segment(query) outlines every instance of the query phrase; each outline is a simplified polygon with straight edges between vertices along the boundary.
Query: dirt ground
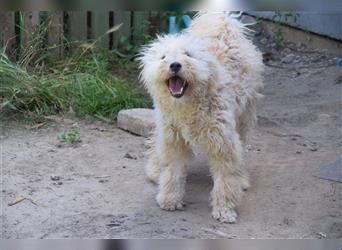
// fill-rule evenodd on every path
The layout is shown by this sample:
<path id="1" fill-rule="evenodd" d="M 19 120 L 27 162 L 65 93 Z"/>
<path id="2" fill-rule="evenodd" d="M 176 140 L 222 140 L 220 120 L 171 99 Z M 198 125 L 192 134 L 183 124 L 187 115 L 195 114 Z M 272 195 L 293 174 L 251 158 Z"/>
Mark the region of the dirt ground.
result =
<path id="1" fill-rule="evenodd" d="M 318 50 L 301 49 L 300 45 L 289 45 L 281 51 L 264 50 L 267 65 L 265 79 L 264 98 L 259 106 L 259 122 L 246 153 L 246 161 L 251 177 L 251 187 L 245 194 L 238 208 L 239 218 L 236 224 L 222 224 L 211 218 L 208 199 L 212 184 L 205 159 L 200 154 L 195 160 L 190 170 L 185 201 L 187 205 L 185 211 L 167 212 L 159 209 L 154 198 L 158 188 L 145 178 L 143 168 L 146 161 L 144 138 L 124 132 L 112 125 L 94 122 L 56 118 L 43 126 L 30 128 L 20 123 L 4 122 L 1 133 L 2 181 L 1 206 L 2 238 L 326 238 L 342 238 L 342 183 L 319 179 L 311 175 L 315 170 L 335 160 L 341 153 L 342 143 L 341 122 L 342 68 L 335 65 L 336 58 Z M 57 136 L 76 123 L 79 127 L 82 141 L 75 146 L 60 146 Z"/>

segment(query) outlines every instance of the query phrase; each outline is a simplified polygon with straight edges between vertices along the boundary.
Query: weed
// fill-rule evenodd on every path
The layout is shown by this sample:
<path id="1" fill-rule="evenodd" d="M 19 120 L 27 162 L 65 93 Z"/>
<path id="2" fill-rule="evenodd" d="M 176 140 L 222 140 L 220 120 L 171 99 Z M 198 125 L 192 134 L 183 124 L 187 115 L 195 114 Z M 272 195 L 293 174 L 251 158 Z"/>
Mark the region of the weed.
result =
<path id="1" fill-rule="evenodd" d="M 277 22 L 275 27 L 274 30 L 274 35 L 275 45 L 277 49 L 279 49 L 283 47 L 284 37 L 284 28 L 281 22 L 286 22 L 290 21 L 290 18 L 292 18 L 292 20 L 295 24 L 300 16 L 300 14 L 299 13 L 291 12 L 275 11 L 275 13 L 272 18 L 272 21 L 276 21 Z"/>
<path id="2" fill-rule="evenodd" d="M 147 99 L 133 87 L 123 80 L 116 77 L 112 74 L 109 68 L 110 57 L 106 54 L 89 52 L 83 53 L 78 53 L 63 61 L 58 62 L 51 66 L 48 71 L 41 74 L 31 73 L 21 66 L 10 61 L 3 52 L 0 55 L 0 111 L 13 110 L 28 115 L 32 115 L 41 117 L 45 115 L 60 113 L 70 113 L 80 117 L 89 116 L 100 116 L 115 120 L 117 114 L 121 109 L 139 107 L 151 107 L 151 102 Z"/>
<path id="3" fill-rule="evenodd" d="M 80 131 L 79 127 L 73 127 L 67 130 L 63 133 L 58 136 L 58 139 L 60 143 L 65 143 L 74 145 L 75 144 L 81 142 L 80 135 Z"/>
<path id="4" fill-rule="evenodd" d="M 278 24 L 277 24 L 274 30 L 275 47 L 278 49 L 282 48 L 283 47 L 284 37 L 284 29 L 282 25 Z"/>
<path id="5" fill-rule="evenodd" d="M 45 13 L 40 24 L 31 32 L 24 29 L 24 14 L 20 11 L 20 21 L 18 27 L 21 33 L 29 39 L 19 50 L 19 57 L 17 62 L 11 62 L 6 55 L 5 50 L 0 48 L 0 109 L 1 113 L 13 111 L 23 114 L 26 119 L 42 122 L 47 114 L 66 113 L 81 117 L 87 116 L 100 117 L 104 120 L 114 120 L 121 109 L 143 107 L 150 107 L 151 103 L 137 87 L 120 78 L 113 75 L 111 67 L 120 68 L 124 65 L 126 71 L 130 72 L 132 59 L 138 47 L 128 48 L 129 58 L 125 58 L 113 60 L 113 53 L 96 48 L 96 43 L 105 36 L 120 29 L 121 24 L 115 26 L 89 44 L 83 44 L 75 51 L 59 61 L 53 61 L 50 52 L 55 47 L 48 47 L 46 43 L 47 33 L 51 24 L 51 17 Z M 143 39 L 151 39 L 144 35 Z"/>

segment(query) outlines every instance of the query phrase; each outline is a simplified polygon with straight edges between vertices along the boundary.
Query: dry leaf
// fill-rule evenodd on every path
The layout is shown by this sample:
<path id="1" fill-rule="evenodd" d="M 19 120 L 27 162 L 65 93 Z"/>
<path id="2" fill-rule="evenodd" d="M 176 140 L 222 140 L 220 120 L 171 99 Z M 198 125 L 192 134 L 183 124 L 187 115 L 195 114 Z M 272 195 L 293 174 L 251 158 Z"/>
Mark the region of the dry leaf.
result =
<path id="1" fill-rule="evenodd" d="M 114 32 L 120 29 L 123 24 L 124 23 L 119 23 L 121 24 L 116 25 L 107 31 L 106 34 L 109 34 Z"/>
<path id="2" fill-rule="evenodd" d="M 25 200 L 27 198 L 23 197 L 18 197 L 16 200 L 8 204 L 8 206 L 13 206 Z"/>
<path id="3" fill-rule="evenodd" d="M 45 205 L 39 204 L 30 198 L 21 196 L 19 196 L 16 200 L 8 204 L 8 206 L 13 206 L 25 200 L 27 200 L 31 202 L 33 204 L 37 206 L 47 207 Z"/>

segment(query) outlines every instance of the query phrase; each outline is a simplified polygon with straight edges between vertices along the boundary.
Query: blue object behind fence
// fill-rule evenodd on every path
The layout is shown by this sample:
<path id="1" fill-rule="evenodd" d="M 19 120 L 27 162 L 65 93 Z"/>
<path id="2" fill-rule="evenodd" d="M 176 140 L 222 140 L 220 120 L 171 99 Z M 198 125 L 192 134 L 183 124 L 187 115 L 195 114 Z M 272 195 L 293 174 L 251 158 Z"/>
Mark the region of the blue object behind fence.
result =
<path id="1" fill-rule="evenodd" d="M 338 65 L 341 66 L 342 66 L 342 56 L 338 61 Z"/>
<path id="2" fill-rule="evenodd" d="M 170 16 L 169 19 L 169 33 L 172 34 L 179 33 L 181 29 L 188 28 L 190 26 L 191 22 L 191 18 L 187 15 L 183 15 L 181 18 L 181 19 L 177 24 L 176 16 Z"/>

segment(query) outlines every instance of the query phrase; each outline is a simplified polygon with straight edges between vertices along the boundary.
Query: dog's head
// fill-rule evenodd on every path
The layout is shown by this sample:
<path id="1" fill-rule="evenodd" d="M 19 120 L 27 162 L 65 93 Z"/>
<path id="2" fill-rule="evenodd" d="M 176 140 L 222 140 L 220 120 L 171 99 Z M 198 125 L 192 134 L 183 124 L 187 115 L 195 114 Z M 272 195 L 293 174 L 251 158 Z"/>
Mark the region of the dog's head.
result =
<path id="1" fill-rule="evenodd" d="M 165 98 L 184 99 L 194 97 L 198 97 L 198 93 L 205 91 L 205 87 L 212 76 L 213 72 L 212 68 L 215 63 L 215 58 L 208 52 L 207 47 L 204 41 L 186 34 L 168 35 L 163 37 L 159 37 L 155 42 L 143 48 L 139 59 L 142 68 L 141 77 L 147 89 L 153 97 Z"/>

